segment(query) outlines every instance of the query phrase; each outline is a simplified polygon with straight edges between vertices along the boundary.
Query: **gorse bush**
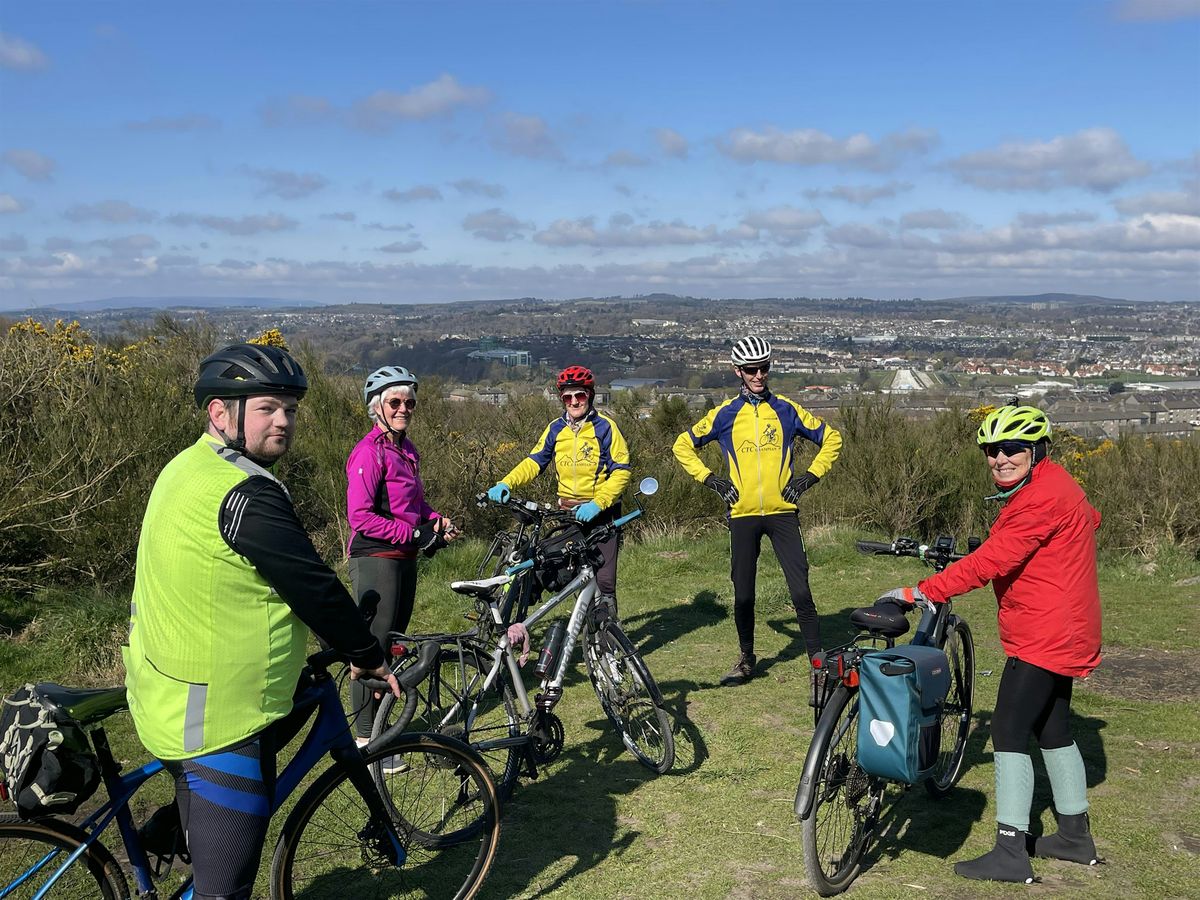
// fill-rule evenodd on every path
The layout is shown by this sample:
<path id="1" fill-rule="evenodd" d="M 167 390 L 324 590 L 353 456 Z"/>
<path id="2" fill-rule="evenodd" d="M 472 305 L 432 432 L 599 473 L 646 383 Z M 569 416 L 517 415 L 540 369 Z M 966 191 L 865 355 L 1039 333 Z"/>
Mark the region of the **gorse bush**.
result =
<path id="1" fill-rule="evenodd" d="M 138 531 L 151 488 L 163 464 L 198 437 L 204 422 L 191 397 L 198 362 L 221 342 L 205 325 L 183 327 L 165 316 L 125 345 L 99 345 L 74 323 L 45 327 L 29 319 L 0 335 L 0 590 L 30 590 L 42 585 L 123 582 L 132 576 Z M 844 434 L 843 453 L 828 476 L 802 499 L 801 514 L 805 527 L 847 525 L 874 535 L 984 534 L 998 507 L 982 499 L 994 491 L 973 439 L 979 411 L 951 410 L 926 421 L 906 418 L 884 401 L 865 399 L 843 407 L 830 421 Z M 1101 546 L 1120 553 L 1151 556 L 1167 545 L 1195 557 L 1200 551 L 1200 442 L 1128 437 L 1094 446 L 1066 434 L 1056 434 L 1053 455 L 1079 479 L 1102 514 Z M 525 456 L 561 406 L 541 395 L 518 397 L 503 407 L 445 399 L 436 378 L 422 381 L 411 436 L 421 455 L 422 473 L 430 502 L 475 537 L 485 538 L 508 521 L 502 511 L 477 507 L 473 500 Z M 371 426 L 362 401 L 360 377 L 327 373 L 320 352 L 295 347 L 311 385 L 301 409 L 295 446 L 278 467 L 318 548 L 332 563 L 340 560 L 348 535 L 345 520 L 345 460 L 351 448 Z M 725 512 L 718 499 L 681 471 L 670 449 L 677 435 L 701 416 L 678 400 L 663 400 L 642 416 L 645 395 L 618 391 L 609 409 L 630 444 L 635 483 L 649 474 L 661 485 L 642 528 L 683 538 L 720 525 Z M 549 471 L 520 493 L 543 500 L 554 496 L 554 479 Z M 701 456 L 719 474 L 724 465 L 715 442 Z M 810 461 L 814 448 L 802 442 L 797 449 L 799 467 Z M 279 332 L 264 332 L 260 340 L 276 344 Z"/>

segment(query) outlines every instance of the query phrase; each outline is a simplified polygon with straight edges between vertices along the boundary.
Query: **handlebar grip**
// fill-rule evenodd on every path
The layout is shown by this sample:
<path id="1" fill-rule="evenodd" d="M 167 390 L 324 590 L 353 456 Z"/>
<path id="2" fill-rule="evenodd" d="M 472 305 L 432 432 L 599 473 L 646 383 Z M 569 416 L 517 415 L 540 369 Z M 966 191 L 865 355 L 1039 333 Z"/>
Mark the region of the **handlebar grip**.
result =
<path id="1" fill-rule="evenodd" d="M 626 515 L 614 520 L 611 524 L 615 527 L 619 528 L 643 514 L 641 509 L 635 509 Z"/>
<path id="2" fill-rule="evenodd" d="M 510 576 L 518 574 L 520 572 L 533 567 L 534 565 L 534 560 L 528 559 L 505 570 L 505 574 Z"/>
<path id="3" fill-rule="evenodd" d="M 856 542 L 856 547 L 859 552 L 880 554 L 885 553 L 894 553 L 895 549 L 894 545 L 889 543 L 861 540 Z"/>

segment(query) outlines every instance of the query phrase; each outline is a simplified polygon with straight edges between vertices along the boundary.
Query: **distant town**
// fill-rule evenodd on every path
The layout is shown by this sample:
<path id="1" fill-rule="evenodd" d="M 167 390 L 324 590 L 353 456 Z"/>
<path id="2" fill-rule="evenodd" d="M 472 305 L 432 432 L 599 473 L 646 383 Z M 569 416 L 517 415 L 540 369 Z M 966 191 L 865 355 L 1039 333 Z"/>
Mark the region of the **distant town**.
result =
<path id="1" fill-rule="evenodd" d="M 561 301 L 531 299 L 428 305 L 361 304 L 293 307 L 176 305 L 165 312 L 183 322 L 203 317 L 224 337 L 240 339 L 277 326 L 294 347 L 307 342 L 326 355 L 332 368 L 354 374 L 388 362 L 401 363 L 437 383 L 448 398 L 503 404 L 518 395 L 545 391 L 554 371 L 573 362 L 593 367 L 601 384 L 599 401 L 606 404 L 614 391 L 634 390 L 644 413 L 664 398 L 677 398 L 700 410 L 728 395 L 734 385 L 727 360 L 731 342 L 745 333 L 759 333 L 775 345 L 772 388 L 794 395 L 808 408 L 833 410 L 858 393 L 888 395 L 896 407 L 913 416 L 930 416 L 947 408 L 1004 403 L 1014 396 L 1043 405 L 1058 425 L 1088 439 L 1114 438 L 1125 432 L 1200 440 L 1200 303 L 1141 303 L 1074 295 L 876 301 L 863 298 L 715 300 L 661 294 L 629 298 L 591 298 Z M 34 312 L 39 318 L 76 318 L 96 337 L 114 338 L 134 333 L 163 312 L 142 307 Z"/>

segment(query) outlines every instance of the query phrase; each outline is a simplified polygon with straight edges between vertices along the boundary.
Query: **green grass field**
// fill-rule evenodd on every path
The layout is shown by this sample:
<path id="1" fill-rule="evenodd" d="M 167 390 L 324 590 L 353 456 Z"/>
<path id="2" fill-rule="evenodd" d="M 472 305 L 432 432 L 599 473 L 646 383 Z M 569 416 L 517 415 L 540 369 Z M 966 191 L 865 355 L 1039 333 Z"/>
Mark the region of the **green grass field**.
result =
<path id="1" fill-rule="evenodd" d="M 720 688 L 716 681 L 736 657 L 726 541 L 715 534 L 700 539 L 664 538 L 625 547 L 620 561 L 621 616 L 662 688 L 677 725 L 678 758 L 674 772 L 658 778 L 634 761 L 609 729 L 580 665 L 556 711 L 566 723 L 566 750 L 536 781 L 522 783 L 505 809 L 500 855 L 484 893 L 489 897 L 620 898 L 790 898 L 808 894 L 792 801 L 812 729 L 806 664 L 781 574 L 768 547 L 760 562 L 757 640 L 760 676 L 741 688 Z M 1200 564 L 1168 556 L 1149 566 L 1121 560 L 1101 566 L 1107 661 L 1090 679 L 1076 685 L 1073 726 L 1087 765 L 1093 829 L 1106 865 L 1091 869 L 1062 862 L 1034 860 L 1042 884 L 1030 888 L 967 882 L 952 875 L 951 863 L 990 848 L 994 832 L 991 750 L 987 730 L 1002 663 L 991 590 L 979 591 L 956 604 L 973 629 L 977 647 L 976 712 L 965 777 L 949 798 L 933 802 L 922 789 L 889 789 L 884 827 L 848 897 L 992 897 L 1048 894 L 1097 898 L 1200 896 L 1200 713 Z M 3 602 L 0 624 L 10 636 L 0 644 L 0 686 L 6 693 L 27 678 L 98 684 L 120 681 L 119 654 L 127 600 L 99 593 L 81 597 L 47 594 Z M 915 583 L 924 571 L 918 562 L 858 556 L 848 531 L 809 534 L 813 586 L 827 646 L 849 637 L 847 613 L 889 587 Z M 469 543 L 442 554 L 424 570 L 413 629 L 460 628 L 465 602 L 443 585 L 452 578 L 469 577 L 483 547 Z M 1034 828 L 1053 828 L 1048 785 L 1035 750 Z M 111 724 L 118 755 L 134 763 L 145 760 L 123 715 Z M 170 796 L 164 784 L 151 800 Z"/>

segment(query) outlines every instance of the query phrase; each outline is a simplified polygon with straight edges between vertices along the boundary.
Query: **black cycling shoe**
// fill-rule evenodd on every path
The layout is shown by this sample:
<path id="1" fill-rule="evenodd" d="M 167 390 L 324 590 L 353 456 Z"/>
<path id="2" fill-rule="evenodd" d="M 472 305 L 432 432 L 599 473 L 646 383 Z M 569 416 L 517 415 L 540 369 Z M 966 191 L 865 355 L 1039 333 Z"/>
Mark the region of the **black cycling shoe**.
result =
<path id="1" fill-rule="evenodd" d="M 1074 862 L 1086 865 L 1095 865 L 1100 862 L 1090 830 L 1088 815 L 1084 812 L 1076 815 L 1058 815 L 1058 831 L 1054 834 L 1037 838 L 1034 848 L 1034 855 L 1043 858 L 1050 858 Z"/>
<path id="2" fill-rule="evenodd" d="M 722 676 L 719 683 L 723 686 L 734 686 L 746 683 L 753 676 L 753 669 L 756 663 L 756 658 L 754 654 L 742 653 L 737 661 L 728 673 Z"/>
<path id="3" fill-rule="evenodd" d="M 987 853 L 973 860 L 955 863 L 953 871 L 960 876 L 975 880 L 987 880 L 1029 884 L 1035 881 L 1027 849 L 1025 832 L 1005 824 L 998 824 L 995 847 Z"/>

